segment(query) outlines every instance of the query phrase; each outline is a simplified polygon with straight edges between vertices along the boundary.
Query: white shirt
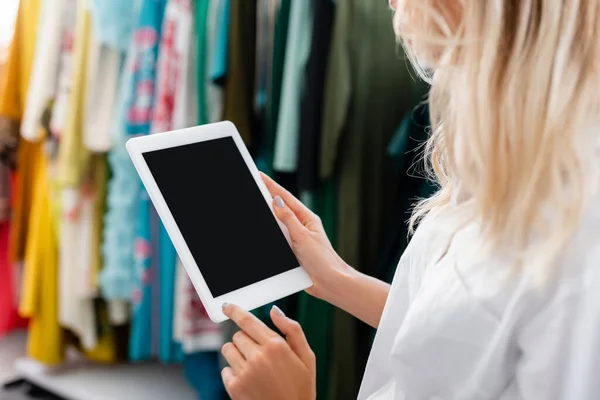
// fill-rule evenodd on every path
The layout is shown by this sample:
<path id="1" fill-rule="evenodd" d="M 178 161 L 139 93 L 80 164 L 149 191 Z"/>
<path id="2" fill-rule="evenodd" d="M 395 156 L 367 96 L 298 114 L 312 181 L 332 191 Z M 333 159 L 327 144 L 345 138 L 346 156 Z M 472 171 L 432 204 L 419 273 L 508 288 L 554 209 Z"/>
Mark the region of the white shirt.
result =
<path id="1" fill-rule="evenodd" d="M 395 276 L 367 366 L 358 399 L 476 399 L 575 400 L 600 399 L 600 227 L 600 195 L 585 216 L 576 233 L 560 257 L 556 274 L 542 284 L 518 270 L 511 270 L 510 255 L 504 254 L 491 257 L 478 257 L 483 238 L 476 223 L 464 224 L 457 230 L 460 217 L 451 212 L 438 212 L 425 218 L 401 260 Z"/>

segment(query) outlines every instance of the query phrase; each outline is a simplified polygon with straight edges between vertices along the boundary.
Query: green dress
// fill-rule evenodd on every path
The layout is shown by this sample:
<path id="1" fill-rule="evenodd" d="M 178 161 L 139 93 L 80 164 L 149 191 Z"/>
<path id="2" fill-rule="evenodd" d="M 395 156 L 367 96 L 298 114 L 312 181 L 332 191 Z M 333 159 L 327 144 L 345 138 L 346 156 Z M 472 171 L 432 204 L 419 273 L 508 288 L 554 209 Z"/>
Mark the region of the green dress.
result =
<path id="1" fill-rule="evenodd" d="M 413 77 L 417 75 L 406 68 L 408 62 L 399 54 L 392 25 L 392 20 L 387 1 L 338 0 L 327 80 L 321 147 L 320 174 L 325 179 L 333 177 L 338 179 L 338 199 L 336 233 L 336 247 L 340 255 L 352 266 L 368 274 L 374 275 L 381 249 L 392 222 L 387 218 L 394 208 L 394 183 L 398 176 L 389 159 L 385 157 L 386 148 L 402 117 L 424 98 L 426 86 Z M 332 387 L 334 399 L 347 399 L 356 397 L 370 347 L 371 330 L 342 311 L 336 309 L 334 319 L 333 374 Z"/>

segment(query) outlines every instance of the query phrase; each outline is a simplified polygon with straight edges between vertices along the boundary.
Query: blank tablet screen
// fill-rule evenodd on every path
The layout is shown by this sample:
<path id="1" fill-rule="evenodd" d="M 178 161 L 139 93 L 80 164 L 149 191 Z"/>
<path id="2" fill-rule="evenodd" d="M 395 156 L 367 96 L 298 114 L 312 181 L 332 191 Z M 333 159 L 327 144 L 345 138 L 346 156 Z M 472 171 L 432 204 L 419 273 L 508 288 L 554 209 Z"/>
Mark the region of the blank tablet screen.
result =
<path id="1" fill-rule="evenodd" d="M 165 200 L 184 239 L 214 298 L 300 266 L 293 253 L 235 143 L 232 136 L 213 140 L 143 153 L 144 158 Z"/>

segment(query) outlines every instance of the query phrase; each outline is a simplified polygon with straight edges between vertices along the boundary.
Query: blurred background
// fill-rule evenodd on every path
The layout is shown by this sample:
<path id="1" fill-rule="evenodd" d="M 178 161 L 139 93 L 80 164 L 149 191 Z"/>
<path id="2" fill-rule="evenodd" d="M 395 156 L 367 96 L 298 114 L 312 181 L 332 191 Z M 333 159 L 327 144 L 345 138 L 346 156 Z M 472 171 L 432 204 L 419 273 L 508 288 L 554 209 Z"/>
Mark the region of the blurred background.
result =
<path id="1" fill-rule="evenodd" d="M 220 378 L 222 363 L 219 350 L 236 329 L 229 324 L 212 324 L 191 285 L 124 149 L 127 138 L 225 120 L 234 122 L 260 169 L 288 188 L 321 217 L 334 247 L 352 267 L 390 282 L 407 240 L 407 221 L 412 203 L 436 189 L 422 175 L 422 145 L 428 134 L 427 85 L 418 79 L 395 39 L 387 0 L 0 0 L 0 310 L 0 399 L 68 399 L 72 400 L 143 399 L 226 399 Z M 302 293 L 276 303 L 291 317 L 299 320 L 317 357 L 318 399 L 355 399 L 374 334 L 372 329 L 327 304 Z M 266 307 L 254 312 L 268 323 Z"/>

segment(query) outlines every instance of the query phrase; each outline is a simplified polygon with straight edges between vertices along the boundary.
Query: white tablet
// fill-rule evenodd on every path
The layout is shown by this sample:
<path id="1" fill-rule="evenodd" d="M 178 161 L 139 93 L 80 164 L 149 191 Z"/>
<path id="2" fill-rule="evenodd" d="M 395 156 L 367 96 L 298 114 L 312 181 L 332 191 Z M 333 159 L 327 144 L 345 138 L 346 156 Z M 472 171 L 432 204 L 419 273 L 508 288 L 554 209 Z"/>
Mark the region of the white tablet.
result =
<path id="1" fill-rule="evenodd" d="M 133 138 L 127 142 L 127 150 L 193 284 L 211 319 L 218 323 L 228 318 L 222 313 L 222 303 L 231 303 L 250 310 L 310 287 L 312 283 L 307 273 L 299 264 L 291 249 L 287 230 L 276 218 L 272 209 L 272 198 L 238 132 L 232 122 L 222 122 L 176 131 Z"/>

